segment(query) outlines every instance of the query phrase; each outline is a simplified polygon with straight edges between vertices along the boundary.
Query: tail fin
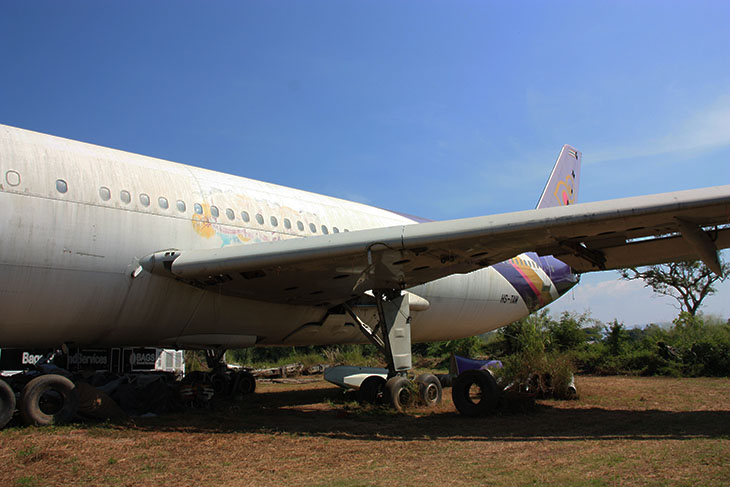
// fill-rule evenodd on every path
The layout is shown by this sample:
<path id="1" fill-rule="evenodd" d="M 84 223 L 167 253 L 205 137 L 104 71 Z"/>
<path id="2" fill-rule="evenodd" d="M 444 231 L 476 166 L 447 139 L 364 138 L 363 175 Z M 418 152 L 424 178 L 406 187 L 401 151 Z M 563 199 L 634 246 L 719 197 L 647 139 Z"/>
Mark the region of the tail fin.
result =
<path id="1" fill-rule="evenodd" d="M 566 144 L 562 149 L 538 203 L 537 209 L 574 204 L 577 200 L 580 174 L 581 152 Z"/>

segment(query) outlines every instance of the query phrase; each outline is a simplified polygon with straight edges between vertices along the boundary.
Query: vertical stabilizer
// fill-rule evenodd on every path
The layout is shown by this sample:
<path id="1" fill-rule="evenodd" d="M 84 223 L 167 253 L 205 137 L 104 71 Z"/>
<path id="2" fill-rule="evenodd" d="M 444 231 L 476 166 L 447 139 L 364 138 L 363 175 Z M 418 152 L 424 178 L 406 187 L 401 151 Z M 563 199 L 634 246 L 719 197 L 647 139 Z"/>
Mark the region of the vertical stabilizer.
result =
<path id="1" fill-rule="evenodd" d="M 562 149 L 538 203 L 537 209 L 559 206 L 563 206 L 576 203 L 578 194 L 580 171 L 580 166 L 582 154 L 572 147 L 566 144 Z"/>

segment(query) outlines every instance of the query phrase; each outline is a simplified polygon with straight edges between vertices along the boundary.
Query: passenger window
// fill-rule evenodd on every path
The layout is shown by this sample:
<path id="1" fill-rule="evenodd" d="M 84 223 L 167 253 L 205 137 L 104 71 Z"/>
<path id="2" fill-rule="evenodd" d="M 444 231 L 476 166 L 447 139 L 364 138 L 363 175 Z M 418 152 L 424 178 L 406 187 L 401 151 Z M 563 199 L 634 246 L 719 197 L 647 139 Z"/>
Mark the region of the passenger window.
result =
<path id="1" fill-rule="evenodd" d="M 316 233 L 316 225 L 312 223 L 310 223 L 309 226 L 311 233 Z"/>
<path id="2" fill-rule="evenodd" d="M 20 183 L 20 175 L 17 171 L 11 170 L 6 172 L 6 179 L 7 183 L 11 186 L 18 186 Z"/>
<path id="3" fill-rule="evenodd" d="M 148 195 L 143 193 L 139 196 L 140 201 L 143 206 L 148 207 L 150 204 L 150 199 Z"/>
<path id="4" fill-rule="evenodd" d="M 131 202 L 131 196 L 129 192 L 125 190 L 122 190 L 120 193 L 120 199 L 123 203 L 128 204 Z"/>
<path id="5" fill-rule="evenodd" d="M 158 200 L 158 204 L 160 208 L 164 209 L 168 209 L 169 206 L 168 201 L 165 197 L 159 197 Z"/>
<path id="6" fill-rule="evenodd" d="M 287 218 L 286 218 L 282 221 L 284 222 L 284 226 L 286 229 L 290 229 L 292 228 L 291 221 Z"/>
<path id="7" fill-rule="evenodd" d="M 297 227 L 299 231 L 304 231 L 304 225 L 302 221 L 297 221 Z"/>
<path id="8" fill-rule="evenodd" d="M 273 227 L 279 226 L 278 225 L 278 221 L 276 217 L 275 216 L 271 216 L 270 218 L 270 222 Z"/>
<path id="9" fill-rule="evenodd" d="M 326 235 L 327 234 L 329 233 L 328 228 L 324 225 L 322 225 L 321 228 L 322 233 Z"/>
<path id="10" fill-rule="evenodd" d="M 333 233 L 339 233 L 339 229 L 337 227 L 333 227 Z"/>
<path id="11" fill-rule="evenodd" d="M 66 193 L 68 189 L 68 185 L 67 184 L 64 180 L 60 179 L 59 178 L 56 182 L 56 188 L 59 193 Z"/>
<path id="12" fill-rule="evenodd" d="M 219 211 L 217 207 L 215 206 L 211 206 L 210 209 L 211 214 L 214 218 L 218 218 L 219 214 Z"/>
<path id="13" fill-rule="evenodd" d="M 194 206 L 194 210 L 196 214 L 202 215 L 203 211 L 202 205 L 198 203 L 195 203 Z"/>
<path id="14" fill-rule="evenodd" d="M 260 214 L 256 214 L 256 221 L 261 225 L 265 224 L 264 223 L 264 219 L 262 215 Z"/>
<path id="15" fill-rule="evenodd" d="M 244 222 L 248 222 L 250 221 L 250 217 L 248 213 L 249 212 L 243 211 L 241 213 L 241 217 Z"/>
<path id="16" fill-rule="evenodd" d="M 109 201 L 111 197 L 111 193 L 108 187 L 100 187 L 99 192 L 100 198 L 104 201 Z"/>
<path id="17" fill-rule="evenodd" d="M 232 209 L 228 208 L 226 210 L 226 215 L 229 220 L 233 220 L 235 217 L 234 211 Z"/>
<path id="18" fill-rule="evenodd" d="M 178 200 L 177 203 L 177 208 L 179 211 L 184 213 L 186 210 L 186 205 L 184 201 L 180 200 Z"/>

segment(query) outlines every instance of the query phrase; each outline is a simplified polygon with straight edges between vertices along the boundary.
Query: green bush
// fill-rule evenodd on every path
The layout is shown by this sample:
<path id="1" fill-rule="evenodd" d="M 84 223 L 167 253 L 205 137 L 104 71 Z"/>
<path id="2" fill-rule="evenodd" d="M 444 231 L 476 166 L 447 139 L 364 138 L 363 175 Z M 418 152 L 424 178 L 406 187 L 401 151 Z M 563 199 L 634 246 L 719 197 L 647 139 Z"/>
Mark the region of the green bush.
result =
<path id="1" fill-rule="evenodd" d="M 642 350 L 633 350 L 626 353 L 619 357 L 619 361 L 621 364 L 622 372 L 634 375 L 657 375 L 661 369 L 667 365 L 667 361 L 659 356 L 656 351 L 640 349 Z"/>
<path id="2" fill-rule="evenodd" d="M 503 360 L 503 368 L 498 370 L 496 374 L 499 382 L 505 387 L 510 385 L 514 388 L 521 391 L 529 390 L 543 397 L 551 397 L 557 399 L 566 399 L 572 397 L 568 387 L 572 383 L 575 371 L 575 366 L 571 354 L 565 353 L 555 353 L 547 354 L 543 352 L 534 354 L 524 353 L 515 354 L 507 357 Z"/>
<path id="3" fill-rule="evenodd" d="M 577 370 L 582 373 L 593 374 L 598 374 L 603 367 L 607 354 L 606 348 L 604 344 L 600 343 L 591 344 L 587 346 L 582 350 L 575 352 L 573 356 Z"/>
<path id="4" fill-rule="evenodd" d="M 572 313 L 564 312 L 558 321 L 550 320 L 544 322 L 546 326 L 546 330 L 548 334 L 548 346 L 550 350 L 562 352 L 581 349 L 587 343 L 588 335 L 583 326 L 590 320 L 586 314 L 578 315 Z"/>
<path id="5" fill-rule="evenodd" d="M 485 343 L 483 338 L 478 335 L 476 336 L 463 338 L 454 340 L 433 342 L 425 345 L 424 355 L 436 358 L 442 358 L 449 357 L 454 354 L 466 357 L 475 357 L 481 355 Z"/>
<path id="6" fill-rule="evenodd" d="M 346 363 L 350 365 L 361 365 L 382 364 L 381 355 L 373 345 L 343 345 L 341 346 L 275 347 L 262 347 L 227 350 L 226 355 L 226 361 L 233 364 L 244 365 L 259 368 L 274 367 L 292 363 L 302 363 L 306 365 L 312 365 L 320 363 L 331 363 L 330 360 L 335 360 L 341 364 Z"/>
<path id="7" fill-rule="evenodd" d="M 567 399 L 573 396 L 569 388 L 573 381 L 576 368 L 572 356 L 566 353 L 558 353 L 548 356 L 546 361 L 547 369 L 547 374 L 549 374 L 552 391 L 552 396 L 557 399 Z"/>
<path id="8" fill-rule="evenodd" d="M 367 354 L 367 350 L 359 346 L 347 345 L 343 346 L 330 347 L 324 351 L 325 362 L 331 365 L 350 365 L 376 367 L 385 367 L 385 363 L 382 357 L 378 354 Z"/>

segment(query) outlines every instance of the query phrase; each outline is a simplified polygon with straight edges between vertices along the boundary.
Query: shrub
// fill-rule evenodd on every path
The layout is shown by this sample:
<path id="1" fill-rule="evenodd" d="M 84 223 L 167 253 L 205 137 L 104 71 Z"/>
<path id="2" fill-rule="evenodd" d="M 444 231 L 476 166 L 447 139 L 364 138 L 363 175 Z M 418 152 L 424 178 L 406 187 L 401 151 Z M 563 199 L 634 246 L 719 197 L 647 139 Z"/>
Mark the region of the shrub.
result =
<path id="1" fill-rule="evenodd" d="M 667 361 L 661 358 L 656 351 L 640 349 L 628 352 L 619 357 L 620 367 L 624 373 L 629 373 L 635 375 L 656 375 L 661 368 L 667 366 Z"/>
<path id="2" fill-rule="evenodd" d="M 607 353 L 604 345 L 600 343 L 588 345 L 584 350 L 579 351 L 574 354 L 574 358 L 576 367 L 580 372 L 589 374 L 598 373 L 598 370 L 602 368 Z"/>
<path id="3" fill-rule="evenodd" d="M 558 352 L 581 349 L 586 343 L 588 336 L 583 326 L 589 319 L 586 314 L 578 315 L 564 311 L 558 321 L 549 320 L 544 323 L 547 325 L 548 341 L 549 348 Z"/>
<path id="4" fill-rule="evenodd" d="M 543 397 L 552 397 L 558 399 L 565 399 L 573 397 L 568 388 L 572 382 L 575 371 L 575 366 L 571 355 L 566 353 L 558 353 L 548 354 L 542 353 L 522 353 L 509 356 L 503 360 L 503 368 L 496 371 L 499 383 L 511 389 L 534 392 Z"/>
<path id="5" fill-rule="evenodd" d="M 452 340 L 434 342 L 427 344 L 425 352 L 428 356 L 435 357 L 449 357 L 454 354 L 466 357 L 475 357 L 481 354 L 484 343 L 482 336 L 475 336 Z"/>
<path id="6" fill-rule="evenodd" d="M 550 378 L 550 385 L 552 389 L 552 396 L 557 399 L 567 399 L 573 397 L 573 394 L 569 387 L 573 383 L 574 375 L 576 370 L 574 362 L 571 355 L 564 353 L 550 355 L 546 360 L 547 372 Z"/>
<path id="7" fill-rule="evenodd" d="M 329 347 L 324 352 L 325 361 L 331 365 L 350 365 L 376 367 L 377 366 L 383 367 L 385 365 L 382 359 L 379 355 L 365 355 L 363 347 L 348 345 L 343 346 Z"/>

